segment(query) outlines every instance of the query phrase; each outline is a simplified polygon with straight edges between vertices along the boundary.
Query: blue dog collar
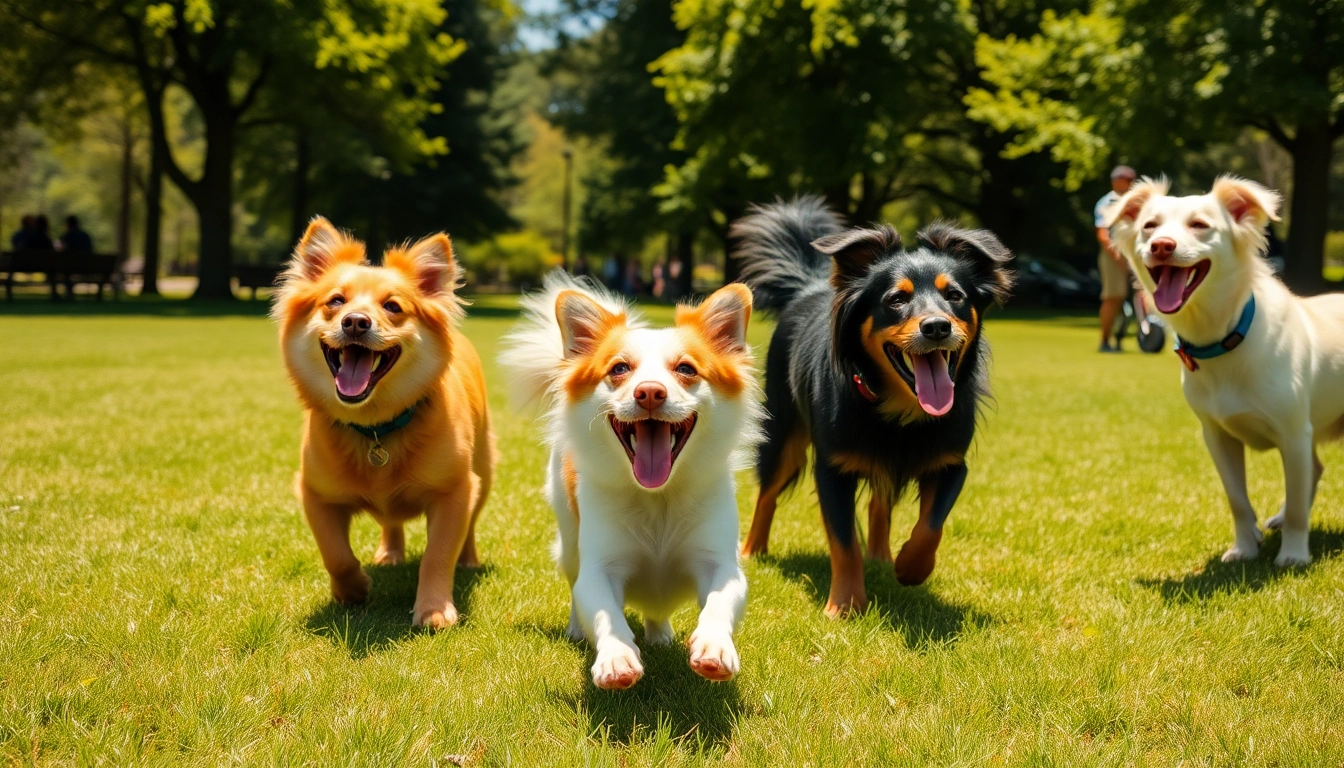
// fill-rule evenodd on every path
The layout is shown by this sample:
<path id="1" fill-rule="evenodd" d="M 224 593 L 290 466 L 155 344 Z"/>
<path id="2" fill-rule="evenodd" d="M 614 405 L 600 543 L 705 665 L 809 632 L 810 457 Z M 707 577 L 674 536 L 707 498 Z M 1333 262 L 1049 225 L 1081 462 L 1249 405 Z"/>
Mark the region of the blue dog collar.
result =
<path id="1" fill-rule="evenodd" d="M 350 428 L 369 439 L 378 442 L 380 438 L 406 426 L 411 422 L 418 404 L 416 404 L 401 413 L 392 420 L 371 426 L 367 426 L 343 422 L 337 422 Z"/>
<path id="2" fill-rule="evenodd" d="M 1189 371 L 1197 371 L 1199 366 L 1196 360 L 1216 358 L 1237 348 L 1244 340 L 1254 319 L 1256 302 L 1253 293 L 1248 300 L 1234 329 L 1218 343 L 1202 346 L 1192 345 L 1173 334 L 1175 341 L 1175 351 Z"/>
<path id="3" fill-rule="evenodd" d="M 367 451 L 366 458 L 373 467 L 381 467 L 386 465 L 390 459 L 388 451 L 381 445 L 380 438 L 404 427 L 410 423 L 418 406 L 417 402 L 390 421 L 370 426 L 341 422 L 336 423 L 348 427 L 374 442 Z"/>

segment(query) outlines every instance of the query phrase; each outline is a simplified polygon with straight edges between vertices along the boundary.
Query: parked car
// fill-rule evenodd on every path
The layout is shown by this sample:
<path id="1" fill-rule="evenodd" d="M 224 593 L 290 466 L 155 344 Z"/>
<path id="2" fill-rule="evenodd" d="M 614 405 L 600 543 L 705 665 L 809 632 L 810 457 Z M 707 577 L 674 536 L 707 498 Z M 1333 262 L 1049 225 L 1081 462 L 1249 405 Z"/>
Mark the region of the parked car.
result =
<path id="1" fill-rule="evenodd" d="M 1016 258 L 1017 284 L 1013 292 L 1013 304 L 1023 304 L 1050 307 L 1098 307 L 1101 287 L 1099 277 L 1094 273 L 1084 273 L 1063 260 L 1020 254 Z"/>

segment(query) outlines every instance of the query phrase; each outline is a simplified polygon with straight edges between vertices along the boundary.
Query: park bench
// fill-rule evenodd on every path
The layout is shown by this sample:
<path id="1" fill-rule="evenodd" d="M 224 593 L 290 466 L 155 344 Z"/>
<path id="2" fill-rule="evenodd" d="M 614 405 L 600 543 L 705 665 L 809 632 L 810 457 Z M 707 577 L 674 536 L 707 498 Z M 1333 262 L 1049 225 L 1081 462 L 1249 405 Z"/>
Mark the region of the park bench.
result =
<path id="1" fill-rule="evenodd" d="M 234 266 L 234 275 L 237 280 L 239 289 L 251 289 L 251 299 L 256 300 L 257 289 L 274 287 L 278 278 L 284 267 L 280 264 L 250 264 Z"/>
<path id="2" fill-rule="evenodd" d="M 145 261 L 144 257 L 133 257 L 127 259 L 119 265 L 115 277 L 115 286 L 117 291 L 124 292 L 128 284 L 133 281 L 138 280 L 143 284 Z"/>
<path id="3" fill-rule="evenodd" d="M 0 273 L 4 273 L 6 300 L 12 301 L 14 284 L 45 283 L 49 286 L 52 300 L 59 300 L 57 286 L 64 284 L 67 298 L 74 299 L 73 287 L 79 284 L 97 285 L 97 300 L 102 301 L 104 286 L 110 286 L 116 299 L 120 294 L 117 272 L 123 258 L 116 254 L 78 253 L 66 253 L 54 251 L 35 250 L 0 253 Z M 20 281 L 16 278 L 21 274 L 29 275 L 42 274 L 45 279 L 41 281 Z"/>

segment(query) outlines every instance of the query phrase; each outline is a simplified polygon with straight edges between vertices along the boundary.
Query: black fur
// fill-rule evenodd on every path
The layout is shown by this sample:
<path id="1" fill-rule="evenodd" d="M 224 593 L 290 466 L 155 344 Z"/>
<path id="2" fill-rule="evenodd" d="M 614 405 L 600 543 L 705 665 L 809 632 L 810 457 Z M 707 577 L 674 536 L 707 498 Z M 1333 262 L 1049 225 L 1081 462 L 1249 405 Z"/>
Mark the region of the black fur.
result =
<path id="1" fill-rule="evenodd" d="M 813 467 L 824 519 L 832 535 L 845 547 L 854 540 L 854 498 L 859 484 L 866 481 L 893 504 L 911 482 L 942 473 L 950 455 L 957 466 L 973 440 L 979 406 L 987 394 L 987 346 L 978 330 L 985 310 L 1006 300 L 1013 276 L 1004 267 L 1012 255 L 991 233 L 938 223 L 919 233 L 917 249 L 903 251 L 899 235 L 888 226 L 845 230 L 819 198 L 807 197 L 756 208 L 731 228 L 745 280 L 754 290 L 757 306 L 779 318 L 766 359 L 767 438 L 758 449 L 757 472 L 763 488 L 779 479 L 788 438 L 803 429 L 813 446 Z M 864 324 L 871 320 L 874 334 L 918 326 L 921 317 L 953 317 L 973 328 L 954 368 L 955 396 L 950 412 L 934 418 L 919 410 L 903 414 L 885 413 L 863 395 L 853 379 L 856 373 L 881 398 L 882 384 L 901 370 L 887 359 L 873 359 L 864 346 Z M 837 454 L 859 458 L 878 469 L 874 476 L 838 466 Z M 893 292 L 906 279 L 914 285 L 912 294 L 896 296 Z M 935 287 L 937 275 L 951 277 L 951 291 Z M 796 471 L 784 487 L 797 481 Z"/>

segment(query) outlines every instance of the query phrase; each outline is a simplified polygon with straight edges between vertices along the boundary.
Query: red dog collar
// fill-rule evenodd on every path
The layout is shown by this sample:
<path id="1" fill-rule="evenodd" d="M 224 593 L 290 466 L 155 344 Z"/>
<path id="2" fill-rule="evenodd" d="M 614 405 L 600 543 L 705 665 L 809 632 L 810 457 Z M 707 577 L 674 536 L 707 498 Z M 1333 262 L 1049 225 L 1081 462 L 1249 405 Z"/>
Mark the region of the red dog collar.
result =
<path id="1" fill-rule="evenodd" d="M 861 373 L 857 372 L 853 374 L 852 379 L 860 394 L 869 402 L 876 402 L 878 397 L 868 386 L 864 380 Z"/>

